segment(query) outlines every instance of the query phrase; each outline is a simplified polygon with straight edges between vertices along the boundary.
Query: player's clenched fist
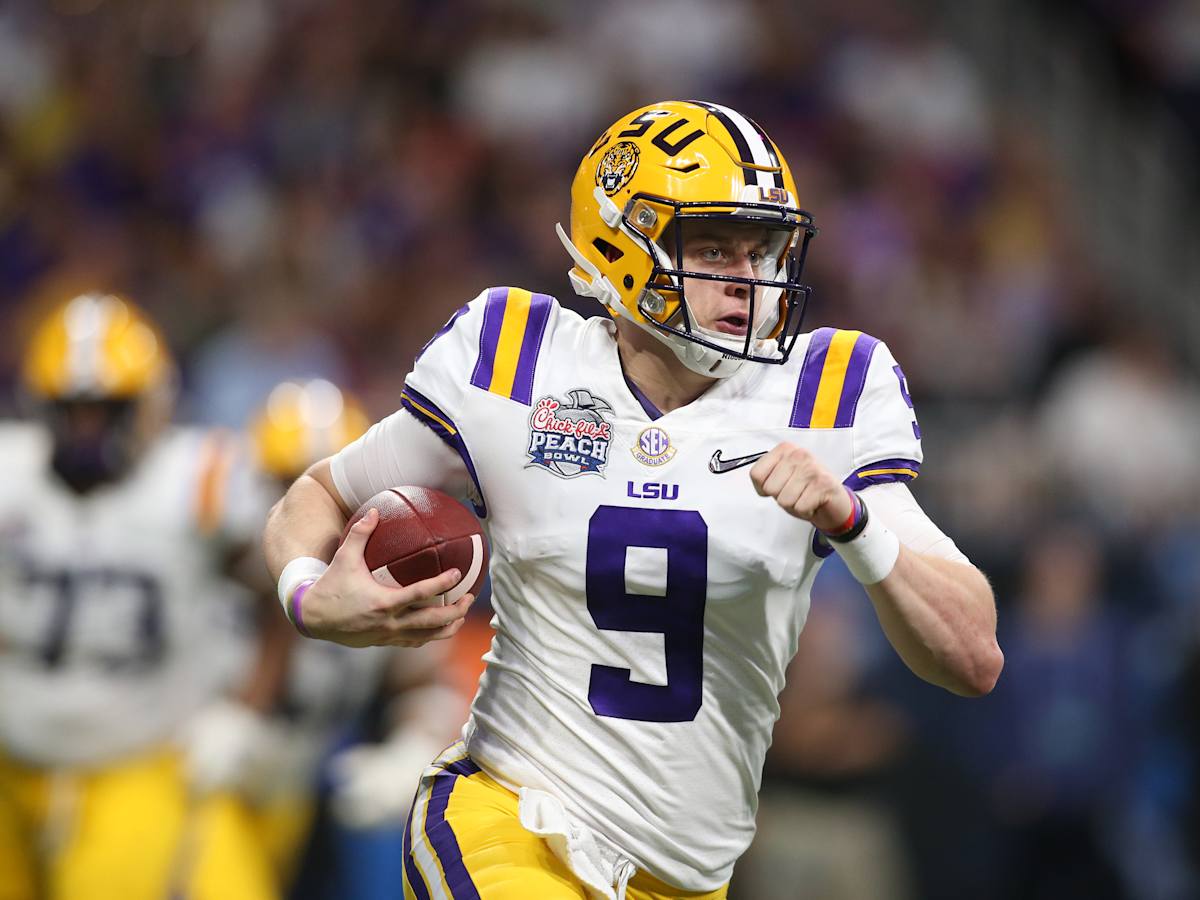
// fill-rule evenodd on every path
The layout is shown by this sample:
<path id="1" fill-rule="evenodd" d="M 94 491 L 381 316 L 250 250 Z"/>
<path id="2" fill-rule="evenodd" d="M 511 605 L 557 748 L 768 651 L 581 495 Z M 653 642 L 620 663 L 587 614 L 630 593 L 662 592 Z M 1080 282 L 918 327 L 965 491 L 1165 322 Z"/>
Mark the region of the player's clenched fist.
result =
<path id="1" fill-rule="evenodd" d="M 835 534 L 845 530 L 845 523 L 852 518 L 854 507 L 850 494 L 839 480 L 807 449 L 785 442 L 777 445 L 753 465 L 749 475 L 759 495 L 773 497 L 780 507 L 793 516 L 810 522 L 820 531 Z"/>

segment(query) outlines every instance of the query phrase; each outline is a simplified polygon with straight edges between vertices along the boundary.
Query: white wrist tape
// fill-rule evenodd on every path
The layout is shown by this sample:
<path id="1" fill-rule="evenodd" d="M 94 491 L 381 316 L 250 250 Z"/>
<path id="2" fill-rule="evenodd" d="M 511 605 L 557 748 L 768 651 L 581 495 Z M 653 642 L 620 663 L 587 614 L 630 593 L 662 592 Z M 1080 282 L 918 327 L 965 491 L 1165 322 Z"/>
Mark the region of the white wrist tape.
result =
<path id="1" fill-rule="evenodd" d="M 291 595 L 300 584 L 307 580 L 316 580 L 328 568 L 328 564 L 321 560 L 313 557 L 298 557 L 287 563 L 280 575 L 277 586 L 278 598 L 286 613 Z"/>
<path id="2" fill-rule="evenodd" d="M 883 580 L 893 570 L 900 551 L 900 540 L 877 518 L 869 515 L 867 523 L 861 534 L 846 543 L 830 542 L 853 576 L 863 585 L 871 585 Z"/>

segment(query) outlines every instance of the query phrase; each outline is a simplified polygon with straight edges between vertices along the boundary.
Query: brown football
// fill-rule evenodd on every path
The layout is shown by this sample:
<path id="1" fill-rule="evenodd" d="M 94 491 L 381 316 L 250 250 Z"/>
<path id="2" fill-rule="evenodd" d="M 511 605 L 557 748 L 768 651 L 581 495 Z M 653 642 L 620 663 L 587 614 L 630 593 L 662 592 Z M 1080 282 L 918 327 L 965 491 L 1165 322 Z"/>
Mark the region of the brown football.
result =
<path id="1" fill-rule="evenodd" d="M 424 605 L 442 605 L 454 602 L 468 592 L 478 595 L 488 571 L 487 545 L 477 519 L 466 507 L 441 491 L 417 486 L 400 486 L 380 492 L 365 502 L 350 519 L 342 536 L 343 540 L 351 527 L 373 507 L 379 510 L 379 522 L 367 542 L 364 553 L 366 563 L 379 583 L 393 586 L 406 585 L 435 576 L 451 568 L 458 568 L 464 575 L 457 585 Z"/>

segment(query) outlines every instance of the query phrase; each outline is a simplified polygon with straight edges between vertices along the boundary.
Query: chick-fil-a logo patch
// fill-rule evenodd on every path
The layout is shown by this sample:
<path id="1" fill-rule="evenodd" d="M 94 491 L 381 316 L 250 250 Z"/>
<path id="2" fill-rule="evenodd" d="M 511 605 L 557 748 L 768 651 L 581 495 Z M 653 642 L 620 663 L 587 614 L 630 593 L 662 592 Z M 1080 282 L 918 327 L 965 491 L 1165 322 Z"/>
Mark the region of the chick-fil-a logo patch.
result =
<path id="1" fill-rule="evenodd" d="M 538 400 L 530 417 L 529 461 L 525 465 L 542 467 L 561 477 L 567 478 L 589 473 L 604 474 L 612 437 L 612 428 L 603 415 L 614 411 L 607 402 L 584 389 L 568 391 L 565 402 L 549 396 Z"/>

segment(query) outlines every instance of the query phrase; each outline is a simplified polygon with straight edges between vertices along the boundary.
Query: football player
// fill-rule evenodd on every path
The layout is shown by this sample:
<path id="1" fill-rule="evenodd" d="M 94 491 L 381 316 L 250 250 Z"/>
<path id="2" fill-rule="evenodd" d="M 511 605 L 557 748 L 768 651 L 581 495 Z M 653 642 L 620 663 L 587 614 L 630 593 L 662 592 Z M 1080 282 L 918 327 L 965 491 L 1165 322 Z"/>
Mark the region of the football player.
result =
<path id="1" fill-rule="evenodd" d="M 377 647 L 355 650 L 331 642 L 315 641 L 297 645 L 289 657 L 285 687 L 270 715 L 271 770 L 253 785 L 256 818 L 284 884 L 291 880 L 301 846 L 313 821 L 318 768 L 337 741 L 345 739 L 364 714 L 370 700 L 383 690 L 387 735 L 383 742 L 353 744 L 332 759 L 332 809 L 340 823 L 355 830 L 402 824 L 425 765 L 453 740 L 467 702 L 445 679 L 443 645 L 433 643 L 419 651 L 398 652 L 395 648 Z M 328 381 L 315 379 L 279 383 L 251 423 L 250 438 L 257 466 L 270 480 L 279 495 L 311 465 L 337 451 L 366 431 L 370 422 L 357 399 Z"/>
<path id="2" fill-rule="evenodd" d="M 1002 666 L 992 593 L 985 578 L 924 514 L 906 486 L 921 464 L 920 434 L 901 368 L 883 342 L 853 329 L 799 330 L 808 291 L 799 278 L 814 227 L 777 145 L 747 116 L 714 103 L 662 102 L 629 113 L 604 132 L 584 156 L 572 185 L 571 236 L 557 230 L 575 264 L 569 275 L 577 292 L 600 301 L 612 317 L 583 319 L 548 296 L 516 288 L 492 288 L 458 311 L 418 356 L 395 413 L 298 480 L 268 519 L 265 549 L 285 607 L 309 635 L 349 643 L 416 643 L 450 637 L 460 628 L 470 597 L 440 608 L 416 605 L 456 583 L 458 572 L 390 589 L 373 582 L 361 551 L 378 518 L 369 514 L 333 554 L 348 511 L 390 483 L 413 482 L 471 497 L 491 539 L 496 634 L 462 740 L 426 770 L 410 820 L 406 845 L 406 898 L 724 897 L 734 862 L 751 841 L 761 772 L 786 668 L 808 611 L 810 588 L 822 560 L 836 552 L 866 589 L 886 636 L 916 675 L 961 695 L 990 692 Z"/>
<path id="3" fill-rule="evenodd" d="M 200 898 L 272 898 L 279 892 L 236 786 L 252 767 L 262 736 L 261 711 L 273 702 L 292 630 L 274 607 L 266 577 L 258 643 L 237 690 L 226 689 L 241 664 L 217 639 L 223 615 L 218 582 L 250 544 L 271 500 L 234 460 L 234 442 L 217 433 L 168 426 L 177 376 L 167 346 L 159 330 L 130 302 L 112 295 L 88 294 L 73 299 L 53 311 L 35 330 L 23 365 L 23 390 L 41 420 L 0 426 L 0 707 L 0 898 L 159 898 L 176 895 Z"/>

